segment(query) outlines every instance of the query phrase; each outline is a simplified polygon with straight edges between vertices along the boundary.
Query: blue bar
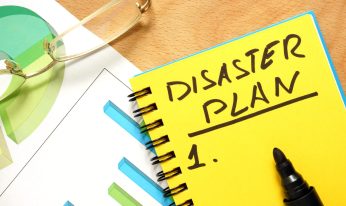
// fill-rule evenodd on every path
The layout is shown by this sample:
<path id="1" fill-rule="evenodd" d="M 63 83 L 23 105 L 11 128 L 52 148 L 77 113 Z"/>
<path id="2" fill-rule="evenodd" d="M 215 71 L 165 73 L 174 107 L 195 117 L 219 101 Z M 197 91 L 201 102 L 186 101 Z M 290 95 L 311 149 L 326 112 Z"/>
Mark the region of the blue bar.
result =
<path id="1" fill-rule="evenodd" d="M 119 108 L 113 103 L 109 101 L 105 104 L 104 109 L 104 113 L 105 113 L 112 119 L 117 123 L 135 138 L 142 144 L 145 146 L 145 142 L 146 143 L 152 140 L 150 138 L 148 135 L 140 133 L 140 128 L 139 124 L 130 117 Z M 153 148 L 150 150 L 155 154 L 156 154 Z"/>
<path id="2" fill-rule="evenodd" d="M 66 206 L 75 206 L 69 201 L 68 201 L 63 205 Z"/>
<path id="3" fill-rule="evenodd" d="M 168 206 L 173 202 L 171 198 L 165 198 L 163 195 L 163 189 L 147 176 L 128 160 L 124 158 L 119 162 L 118 167 L 120 171 L 121 171 L 134 182 L 145 191 L 160 203 L 164 206 Z"/>

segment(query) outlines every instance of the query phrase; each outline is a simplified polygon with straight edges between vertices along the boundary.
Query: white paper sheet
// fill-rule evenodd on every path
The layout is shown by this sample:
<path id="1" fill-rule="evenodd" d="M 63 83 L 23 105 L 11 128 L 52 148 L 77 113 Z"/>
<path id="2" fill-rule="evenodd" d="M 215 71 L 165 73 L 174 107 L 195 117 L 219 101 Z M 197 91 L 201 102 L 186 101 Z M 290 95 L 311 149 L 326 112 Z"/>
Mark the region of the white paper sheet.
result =
<path id="1" fill-rule="evenodd" d="M 121 128 L 104 114 L 102 110 L 106 100 L 111 99 L 120 104 L 120 108 L 124 109 L 128 108 L 126 95 L 130 93 L 128 79 L 140 71 L 111 47 L 107 47 L 86 58 L 66 64 L 64 80 L 57 98 L 48 115 L 36 130 L 26 139 L 18 145 L 6 137 L 7 144 L 13 159 L 13 163 L 0 171 L 0 205 L 62 205 L 69 199 L 76 205 L 118 205 L 108 195 L 107 190 L 112 181 L 117 181 L 144 205 L 158 205 L 158 203 L 117 170 L 117 162 L 120 154 L 132 160 L 151 177 L 153 177 L 152 167 L 145 161 L 148 157 L 144 155 L 145 151 L 141 145 L 132 138 Z M 0 5 L 17 5 L 30 9 L 40 15 L 59 33 L 79 21 L 55 1 L 37 0 L 33 1 L 3 0 Z M 76 39 L 84 44 L 100 41 L 97 37 L 85 30 L 80 30 L 84 40 Z M 118 150 L 117 138 L 126 136 L 125 140 L 121 140 L 122 149 Z M 114 157 L 109 151 L 115 150 Z M 109 72 L 102 72 L 105 67 Z M 125 144 L 132 147 L 125 149 Z"/>
<path id="2" fill-rule="evenodd" d="M 153 206 L 161 205 L 122 173 L 118 168 L 119 162 L 124 156 L 138 167 L 148 176 L 154 179 L 155 174 L 149 160 L 150 155 L 143 145 L 107 116 L 103 111 L 103 106 L 110 100 L 124 111 L 129 111 L 129 105 L 126 97 L 131 90 L 118 80 L 108 71 L 104 69 L 81 98 L 48 138 L 29 163 L 0 198 L 0 205 L 13 205 L 62 206 L 68 199 L 75 205 L 119 205 L 108 194 L 108 188 L 114 181 L 143 205 Z M 115 93 L 114 88 L 119 88 Z"/>

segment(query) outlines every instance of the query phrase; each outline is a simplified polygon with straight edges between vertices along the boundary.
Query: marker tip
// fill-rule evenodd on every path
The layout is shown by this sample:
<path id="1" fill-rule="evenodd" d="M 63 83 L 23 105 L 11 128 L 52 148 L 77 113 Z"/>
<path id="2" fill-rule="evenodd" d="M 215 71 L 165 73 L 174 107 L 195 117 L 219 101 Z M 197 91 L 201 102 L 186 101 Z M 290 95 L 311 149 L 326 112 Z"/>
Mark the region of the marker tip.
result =
<path id="1" fill-rule="evenodd" d="M 280 164 L 286 161 L 287 161 L 287 159 L 283 152 L 279 149 L 278 148 L 274 148 L 273 151 L 274 161 L 275 159 L 276 164 Z"/>

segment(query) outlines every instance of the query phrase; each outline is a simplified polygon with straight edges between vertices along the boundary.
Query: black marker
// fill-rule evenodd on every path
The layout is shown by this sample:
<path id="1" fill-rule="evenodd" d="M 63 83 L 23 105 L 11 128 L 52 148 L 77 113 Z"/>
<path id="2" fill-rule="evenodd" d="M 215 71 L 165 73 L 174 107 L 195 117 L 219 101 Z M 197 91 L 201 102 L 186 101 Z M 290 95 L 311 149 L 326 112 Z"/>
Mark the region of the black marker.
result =
<path id="1" fill-rule="evenodd" d="M 318 195 L 313 187 L 309 187 L 307 183 L 300 174 L 296 172 L 291 162 L 289 161 L 281 150 L 277 148 L 274 148 L 273 153 L 274 158 L 276 163 L 276 168 L 281 178 L 281 182 L 283 187 L 285 191 L 286 198 L 284 200 L 285 206 L 323 206 L 323 205 Z"/>

